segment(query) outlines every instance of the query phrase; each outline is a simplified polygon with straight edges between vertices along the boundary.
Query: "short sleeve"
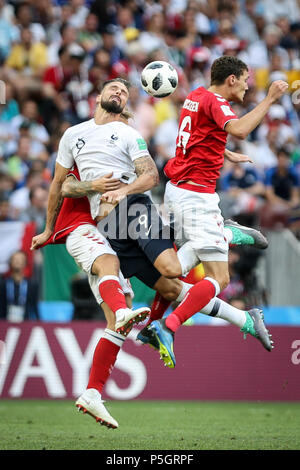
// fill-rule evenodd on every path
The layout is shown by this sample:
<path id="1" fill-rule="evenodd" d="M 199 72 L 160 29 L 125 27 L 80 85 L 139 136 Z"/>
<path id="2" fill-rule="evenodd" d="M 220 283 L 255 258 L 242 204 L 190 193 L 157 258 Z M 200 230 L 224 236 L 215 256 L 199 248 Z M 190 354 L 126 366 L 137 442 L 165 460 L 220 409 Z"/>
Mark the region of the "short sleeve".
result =
<path id="1" fill-rule="evenodd" d="M 207 112 L 210 118 L 223 130 L 225 126 L 229 121 L 233 120 L 238 119 L 238 117 L 231 107 L 227 100 L 220 95 L 214 93 L 208 103 Z"/>
<path id="2" fill-rule="evenodd" d="M 63 135 L 59 143 L 58 151 L 56 161 L 58 163 L 65 168 L 70 168 L 73 166 L 74 162 L 74 158 L 72 154 L 71 147 L 69 143 L 68 132 L 66 131 Z"/>
<path id="3" fill-rule="evenodd" d="M 128 136 L 128 140 L 127 149 L 130 159 L 133 161 L 144 156 L 149 155 L 148 147 L 146 142 L 143 138 L 140 133 L 135 130 L 136 129 L 131 128 L 131 131 Z"/>

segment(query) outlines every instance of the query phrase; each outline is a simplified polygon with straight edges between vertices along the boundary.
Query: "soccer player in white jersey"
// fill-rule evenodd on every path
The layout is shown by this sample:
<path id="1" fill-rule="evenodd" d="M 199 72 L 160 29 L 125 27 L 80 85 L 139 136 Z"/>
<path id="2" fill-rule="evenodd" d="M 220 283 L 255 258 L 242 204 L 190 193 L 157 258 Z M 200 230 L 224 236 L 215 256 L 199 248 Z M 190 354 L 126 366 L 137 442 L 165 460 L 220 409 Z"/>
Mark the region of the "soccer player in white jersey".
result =
<path id="1" fill-rule="evenodd" d="M 50 186 L 48 204 L 46 227 L 43 233 L 34 240 L 35 247 L 45 242 L 52 235 L 53 229 L 61 199 L 61 186 L 75 161 L 83 181 L 106 175 L 110 171 L 109 167 L 112 163 L 114 170 L 114 180 L 125 178 L 127 182 L 135 181 L 130 185 L 126 184 L 134 192 L 143 192 L 152 187 L 158 179 L 156 167 L 150 156 L 146 155 L 146 160 L 147 173 L 144 172 L 136 179 L 134 164 L 135 160 L 145 156 L 145 147 L 144 142 L 139 133 L 122 122 L 115 122 L 115 114 L 119 115 L 123 109 L 128 99 L 128 88 L 125 81 L 107 83 L 99 98 L 99 102 L 93 119 L 74 126 L 66 130 L 60 142 L 53 181 Z M 140 322 L 145 318 L 145 314 L 149 312 L 149 308 L 139 309 L 134 312 L 126 308 L 125 299 L 118 281 L 119 264 L 116 256 L 112 256 L 109 263 L 103 265 L 99 251 L 105 244 L 101 242 L 95 256 L 95 250 L 91 248 L 90 257 L 86 256 L 85 245 L 88 239 L 81 233 L 84 228 L 78 227 L 72 234 L 69 241 L 69 251 L 85 272 L 95 274 L 102 278 L 101 287 L 103 299 L 116 314 L 116 332 L 127 328 L 129 322 Z M 94 194 L 90 198 L 91 216 L 95 220 L 99 212 L 100 194 Z M 90 232 L 89 237 L 100 237 L 95 227 Z M 102 125 L 97 124 L 101 120 Z M 109 246 L 104 247 L 107 251 Z"/>

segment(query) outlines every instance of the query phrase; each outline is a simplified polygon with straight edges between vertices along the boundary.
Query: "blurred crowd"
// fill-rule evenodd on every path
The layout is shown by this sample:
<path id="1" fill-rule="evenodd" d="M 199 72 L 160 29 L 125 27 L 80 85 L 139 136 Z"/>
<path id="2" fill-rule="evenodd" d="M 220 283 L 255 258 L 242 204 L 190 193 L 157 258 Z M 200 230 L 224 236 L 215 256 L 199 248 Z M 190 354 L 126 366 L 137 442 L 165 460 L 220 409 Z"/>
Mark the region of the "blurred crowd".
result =
<path id="1" fill-rule="evenodd" d="M 248 64 L 250 73 L 249 88 L 242 105 L 233 105 L 240 116 L 251 110 L 265 95 L 272 80 L 283 79 L 289 83 L 289 93 L 273 106 L 263 122 L 245 141 L 228 138 L 228 149 L 249 155 L 255 164 L 233 165 L 225 161 L 218 187 L 224 216 L 266 228 L 289 227 L 299 238 L 300 230 L 300 199 L 299 195 L 300 159 L 300 0 L 69 0 L 0 1 L 0 221 L 35 221 L 37 234 L 42 230 L 45 222 L 48 189 L 52 177 L 59 140 L 66 129 L 93 116 L 99 86 L 107 79 L 123 77 L 131 82 L 129 107 L 134 116 L 131 124 L 141 132 L 160 171 L 161 181 L 153 193 L 156 203 L 162 200 L 166 180 L 163 171 L 166 161 L 174 156 L 179 112 L 187 93 L 199 86 L 209 87 L 211 63 L 221 55 L 237 56 Z M 180 82 L 175 93 L 169 98 L 155 99 L 146 94 L 141 87 L 140 76 L 143 67 L 152 60 L 165 60 L 176 66 Z"/>

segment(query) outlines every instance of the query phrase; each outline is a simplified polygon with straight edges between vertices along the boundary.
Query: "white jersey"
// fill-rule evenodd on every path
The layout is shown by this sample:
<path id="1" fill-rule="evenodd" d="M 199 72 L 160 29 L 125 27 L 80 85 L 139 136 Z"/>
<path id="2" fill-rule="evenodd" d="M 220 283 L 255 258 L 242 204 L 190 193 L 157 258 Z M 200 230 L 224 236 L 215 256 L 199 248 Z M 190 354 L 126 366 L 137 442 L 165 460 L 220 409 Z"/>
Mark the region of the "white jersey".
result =
<path id="1" fill-rule="evenodd" d="M 137 178 L 133 161 L 148 154 L 147 144 L 140 134 L 134 128 L 122 122 L 116 121 L 100 125 L 96 124 L 94 118 L 87 121 L 71 127 L 66 130 L 60 141 L 56 162 L 65 168 L 71 168 L 76 163 L 82 181 L 91 181 L 113 172 L 113 177 L 119 179 L 128 184 L 133 182 Z M 92 218 L 98 216 L 101 195 L 97 193 L 89 197 Z"/>

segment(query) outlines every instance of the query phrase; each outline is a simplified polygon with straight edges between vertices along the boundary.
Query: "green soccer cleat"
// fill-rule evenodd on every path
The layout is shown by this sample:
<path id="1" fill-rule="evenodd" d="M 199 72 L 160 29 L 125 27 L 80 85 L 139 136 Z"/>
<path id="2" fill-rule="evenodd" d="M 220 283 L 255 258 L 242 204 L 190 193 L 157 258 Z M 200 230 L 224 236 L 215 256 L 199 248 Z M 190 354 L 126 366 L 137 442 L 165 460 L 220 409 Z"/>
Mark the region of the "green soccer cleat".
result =
<path id="1" fill-rule="evenodd" d="M 160 357 L 163 361 L 165 366 L 170 368 L 174 368 L 176 364 L 175 356 L 173 351 L 174 337 L 174 333 L 170 329 L 166 327 L 165 323 L 165 319 L 160 319 L 162 320 L 157 320 L 152 322 L 148 328 L 152 331 L 158 343 L 159 347 Z"/>
<path id="2" fill-rule="evenodd" d="M 233 235 L 233 238 L 230 244 L 235 245 L 250 245 L 256 248 L 261 249 L 266 249 L 268 246 L 268 241 L 264 235 L 259 231 L 253 228 L 243 226 L 234 221 L 230 219 L 224 220 L 224 227 L 230 229 Z"/>
<path id="3" fill-rule="evenodd" d="M 240 331 L 244 333 L 245 340 L 248 333 L 249 334 L 258 339 L 262 344 L 266 350 L 270 351 L 274 348 L 273 343 L 271 336 L 265 326 L 264 321 L 264 317 L 261 309 L 254 308 L 246 312 L 246 321 L 244 325 Z"/>

